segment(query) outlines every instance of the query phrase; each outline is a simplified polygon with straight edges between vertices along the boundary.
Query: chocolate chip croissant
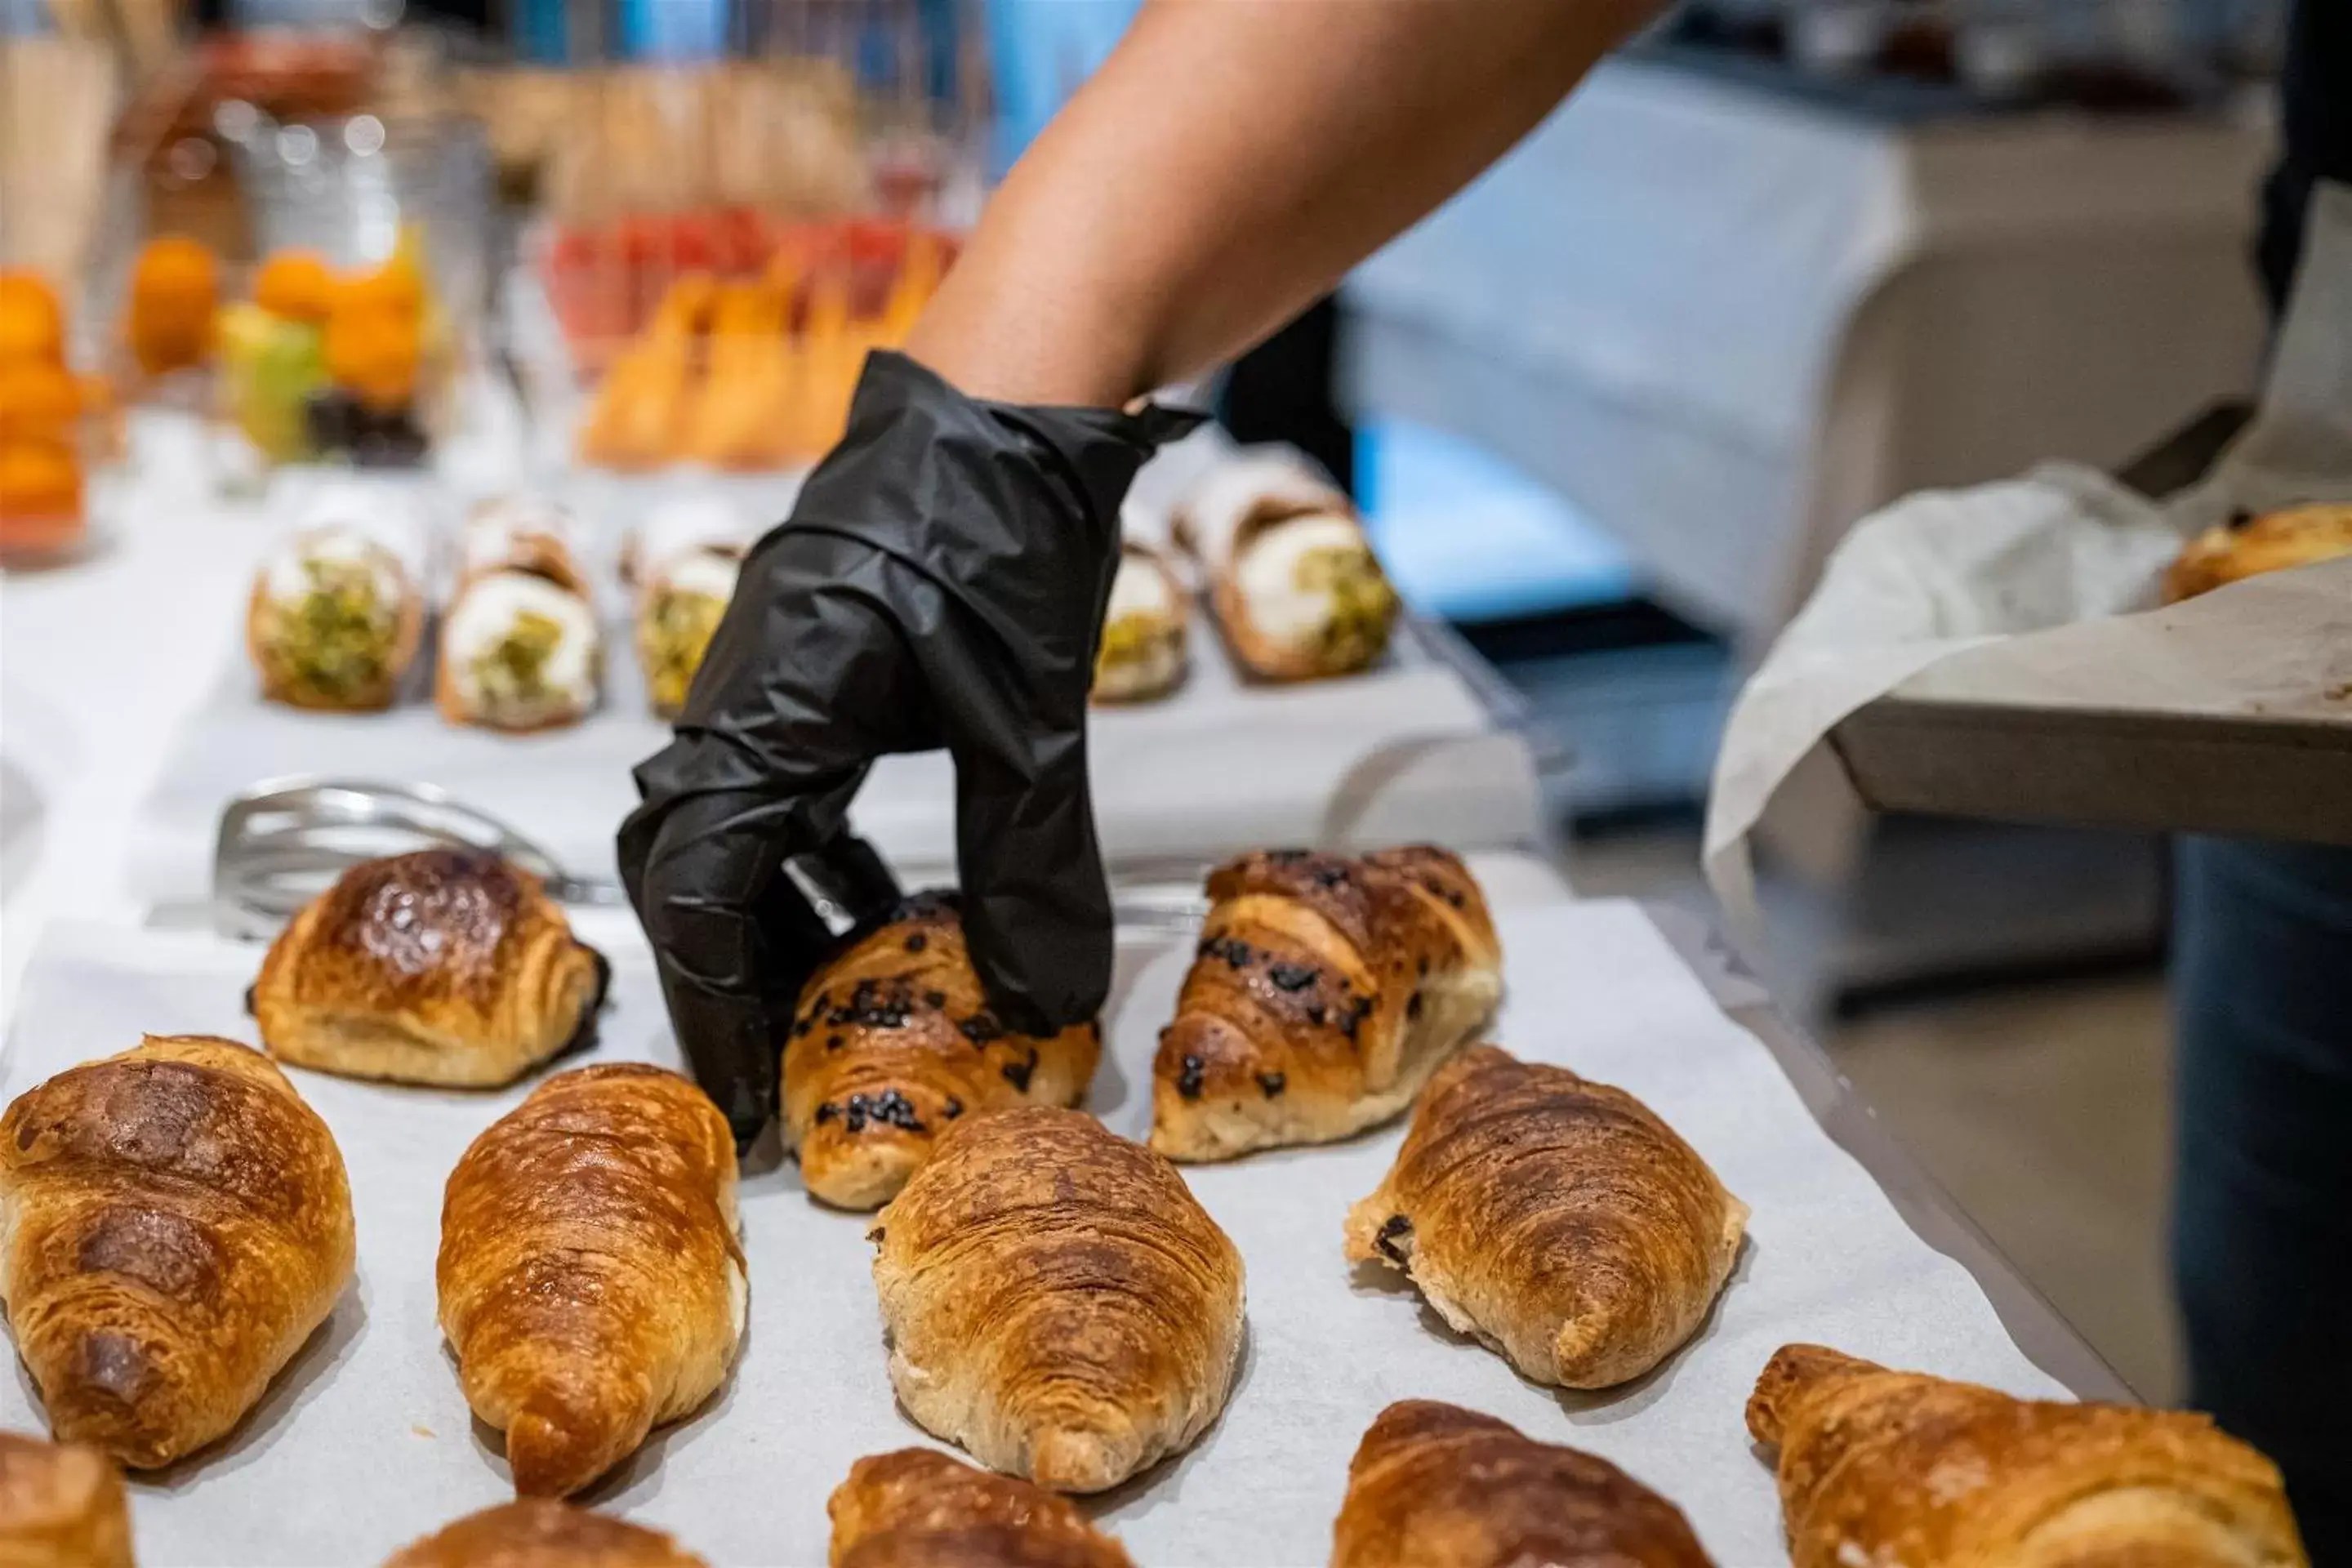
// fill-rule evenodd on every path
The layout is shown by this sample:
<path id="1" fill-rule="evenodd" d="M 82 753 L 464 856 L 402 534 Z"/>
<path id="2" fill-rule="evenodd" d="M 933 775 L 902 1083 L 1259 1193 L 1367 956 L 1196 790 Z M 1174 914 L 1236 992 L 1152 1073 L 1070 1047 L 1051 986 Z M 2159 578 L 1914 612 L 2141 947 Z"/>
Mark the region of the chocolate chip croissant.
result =
<path id="1" fill-rule="evenodd" d="M 1413 1399 L 1389 1405 L 1367 1430 L 1349 1466 L 1348 1492 L 1337 1521 L 1330 1568 L 1710 1568 L 1712 1564 L 1678 1508 L 1605 1460 L 1573 1448 L 1535 1442 L 1501 1420 L 1449 1405 Z"/>
<path id="2" fill-rule="evenodd" d="M 59 1439 L 90 1444 L 129 1468 L 158 1468 L 226 1435 L 331 1311 L 355 1269 L 352 1209 L 344 1163 L 329 1129 L 266 1057 L 235 1042 L 205 1037 L 149 1037 L 133 1049 L 74 1068 L 26 1092 L 0 1118 L 0 1292 L 16 1343 Z"/>
<path id="3" fill-rule="evenodd" d="M 7 1568 L 135 1568 L 126 1491 L 115 1465 L 95 1449 L 77 1444 L 58 1445 L 16 1433 L 0 1433 L 0 1564 Z"/>
<path id="4" fill-rule="evenodd" d="M 589 1485 L 635 1451 L 655 1426 L 693 1414 L 724 1382 L 744 1328 L 748 1289 L 736 1215 L 737 1163 L 730 1127 L 701 1090 L 678 1075 L 644 1064 L 609 1064 L 557 1074 L 473 1142 L 446 1183 L 436 1276 L 441 1327 L 457 1359 L 467 1399 L 480 1420 L 502 1431 L 518 1495 L 563 1497 Z"/>
<path id="5" fill-rule="evenodd" d="M 782 1053 L 782 1124 L 810 1193 L 826 1203 L 847 1208 L 874 1207 L 895 1195 L 945 1128 L 976 1111 L 1028 1102 L 1071 1106 L 1083 1100 L 1100 1057 L 1101 1029 L 1093 1020 L 1041 1039 L 1013 1033 L 989 1012 L 952 899 L 932 893 L 910 899 L 887 921 L 852 942 L 819 969 L 803 990 Z"/>
<path id="6" fill-rule="evenodd" d="M 301 910 L 270 947 L 249 1000 L 265 1045 L 279 1060 L 344 1076 L 456 1087 L 501 1086 L 589 1037 L 609 977 L 604 958 L 574 939 L 561 908 L 546 896 L 537 879 L 485 852 L 436 848 L 362 864 Z"/>
<path id="7" fill-rule="evenodd" d="M 1990 1563 L 2029 1568 L 2308 1568 L 2277 1469 L 2257 1451 L 2220 1432 L 2202 1415 L 2098 1405 L 2022 1401 L 1988 1388 L 1893 1370 L 1820 1346 L 1786 1345 L 1764 1368 L 1747 1408 L 1748 1429 L 1759 1443 L 1778 1448 L 1778 1476 L 1793 1568 L 1845 1568 L 1853 1563 L 1901 1563 L 1905 1568 L 1969 1568 Z"/>
<path id="8" fill-rule="evenodd" d="M 703 1560 L 681 1549 L 664 1533 L 549 1499 L 530 1499 L 497 1506 L 463 1518 L 396 1552 L 383 1568 L 708 1568 Z"/>
<path id="9" fill-rule="evenodd" d="M 994 1468 L 1066 1492 L 1098 1492 L 1191 1446 L 1223 1407 L 1236 1367 L 1243 1326 L 1243 1265 L 1237 1251 L 1166 1161 L 1077 1111 L 1028 1105 L 965 1119 L 951 1128 L 873 1226 L 874 1275 L 890 1344 L 889 1374 L 901 1404 L 916 1421 Z"/>
<path id="10" fill-rule="evenodd" d="M 933 1450 L 909 1448 L 859 1459 L 828 1500 L 831 1568 L 1133 1568 L 1132 1561 L 1118 1542 L 1099 1531 L 1068 1501 L 1029 1482 L 981 1470 Z"/>
<path id="11" fill-rule="evenodd" d="M 1430 1081 L 1396 1161 L 1377 1192 L 1353 1206 L 1345 1225 L 1348 1258 L 1402 1268 L 1449 1325 L 1497 1349 L 1529 1380 L 1586 1390 L 1613 1386 L 1645 1373 L 1696 1332 L 1735 1263 L 1748 1212 L 1694 1151 L 1634 1096 L 1559 1068 L 1522 1062 L 1490 1046 L 1460 1054 Z"/>
<path id="12" fill-rule="evenodd" d="M 1204 935 L 1154 1061 L 1152 1148 L 1181 1161 L 1218 1161 L 1257 1149 L 1339 1140 L 1391 1117 L 1405 1108 L 1437 1065 L 1485 1024 L 1501 994 L 1500 949 L 1479 889 L 1460 859 L 1443 849 L 1411 846 L 1354 858 L 1288 849 L 1247 855 L 1211 874 Z"/>

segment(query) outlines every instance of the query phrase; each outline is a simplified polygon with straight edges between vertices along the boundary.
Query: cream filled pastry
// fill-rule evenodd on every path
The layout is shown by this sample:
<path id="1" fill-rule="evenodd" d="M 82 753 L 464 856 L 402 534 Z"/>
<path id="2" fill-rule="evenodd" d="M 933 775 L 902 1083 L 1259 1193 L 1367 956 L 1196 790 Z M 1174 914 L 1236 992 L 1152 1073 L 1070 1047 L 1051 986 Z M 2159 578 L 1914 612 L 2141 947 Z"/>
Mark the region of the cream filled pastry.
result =
<path id="1" fill-rule="evenodd" d="M 719 494 L 695 493 L 671 498 L 652 508 L 628 539 L 622 565 L 625 581 L 647 581 L 673 561 L 693 553 L 711 552 L 740 559 L 748 552 L 759 531 L 745 510 Z"/>
<path id="2" fill-rule="evenodd" d="M 270 552 L 256 577 L 247 607 L 247 644 L 267 699 L 299 708 L 331 711 L 369 711 L 389 707 L 415 658 L 422 632 L 422 601 L 411 574 L 393 550 L 353 525 L 330 525 L 299 531 Z"/>
<path id="3" fill-rule="evenodd" d="M 1347 497 L 1290 456 L 1259 453 L 1239 458 L 1203 479 L 1178 510 L 1175 531 L 1205 574 L 1219 628 L 1245 673 L 1261 680 L 1297 680 L 1349 674 L 1368 668 L 1384 652 L 1398 609 L 1397 598 Z"/>
<path id="4" fill-rule="evenodd" d="M 436 691 L 438 705 L 451 721 L 509 731 L 531 731 L 575 722 L 595 706 L 601 663 L 600 636 L 593 610 L 583 595 L 535 572 L 509 568 L 472 576 L 464 584 L 443 620 Z"/>
<path id="5" fill-rule="evenodd" d="M 1187 663 L 1188 607 L 1182 592 L 1168 564 L 1147 547 L 1132 543 L 1124 545 L 1109 598 L 1095 668 L 1092 695 L 1097 701 L 1110 703 L 1146 700 L 1164 696 L 1182 681 Z"/>
<path id="6" fill-rule="evenodd" d="M 740 558 L 714 548 L 689 550 L 654 568 L 641 600 L 636 623 L 636 643 L 653 710 L 664 719 L 676 718 L 734 591 L 740 569 Z"/>
<path id="7" fill-rule="evenodd" d="M 512 568 L 536 573 L 578 593 L 585 593 L 588 584 L 582 564 L 583 544 L 580 521 L 567 508 L 551 499 L 528 494 L 506 497 L 483 503 L 467 519 L 460 542 L 459 581 L 461 584 L 481 574 Z"/>

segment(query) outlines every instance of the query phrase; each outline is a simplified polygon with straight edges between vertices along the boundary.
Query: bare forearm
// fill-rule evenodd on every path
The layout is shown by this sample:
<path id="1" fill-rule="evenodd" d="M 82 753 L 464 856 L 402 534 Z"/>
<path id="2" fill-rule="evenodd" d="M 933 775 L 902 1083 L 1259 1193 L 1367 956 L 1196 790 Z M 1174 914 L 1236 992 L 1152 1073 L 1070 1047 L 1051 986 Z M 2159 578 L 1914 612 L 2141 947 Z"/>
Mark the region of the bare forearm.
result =
<path id="1" fill-rule="evenodd" d="M 1020 402 L 1109 405 L 1212 367 L 1254 342 L 1333 285 L 1348 268 L 1460 188 L 1538 122 L 1601 55 L 1654 8 L 1654 0 L 1150 0 L 1119 48 L 1055 120 L 1010 176 L 908 346 L 912 354 L 971 393 Z"/>

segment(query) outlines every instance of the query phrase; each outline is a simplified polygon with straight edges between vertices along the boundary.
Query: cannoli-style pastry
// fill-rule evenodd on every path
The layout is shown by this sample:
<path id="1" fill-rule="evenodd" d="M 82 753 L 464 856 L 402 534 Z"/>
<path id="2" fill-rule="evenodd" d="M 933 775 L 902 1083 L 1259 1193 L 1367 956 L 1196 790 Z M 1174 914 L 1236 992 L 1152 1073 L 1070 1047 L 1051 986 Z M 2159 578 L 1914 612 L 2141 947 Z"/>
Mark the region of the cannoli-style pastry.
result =
<path id="1" fill-rule="evenodd" d="M 646 677 L 649 704 L 656 715 L 666 720 L 677 717 L 735 590 L 741 558 L 716 548 L 699 547 L 672 556 L 650 570 L 640 598 L 635 630 L 638 655 Z"/>
<path id="2" fill-rule="evenodd" d="M 562 727 L 584 718 L 597 703 L 602 661 L 601 632 L 568 513 L 544 502 L 506 501 L 485 507 L 468 522 L 463 542 L 459 585 L 444 619 L 436 689 L 436 705 L 451 722 L 520 732 Z"/>
<path id="3" fill-rule="evenodd" d="M 269 552 L 256 575 L 247 603 L 247 641 L 266 700 L 315 711 L 379 711 L 392 705 L 418 653 L 424 624 L 422 530 L 391 496 L 359 486 L 337 486 L 304 508 L 296 530 Z"/>
<path id="4" fill-rule="evenodd" d="M 1245 672 L 1261 680 L 1289 681 L 1351 674 L 1370 667 L 1386 648 L 1399 605 L 1349 499 L 1293 459 L 1264 455 L 1222 467 L 1196 486 L 1177 512 L 1176 538 L 1198 561 L 1206 576 L 1220 631 Z"/>
<path id="5" fill-rule="evenodd" d="M 1124 543 L 1110 594 L 1095 668 L 1092 696 L 1100 704 L 1147 701 L 1169 695 L 1182 682 L 1187 669 L 1190 609 L 1188 598 L 1170 564 L 1150 546 L 1130 542 Z"/>
<path id="6" fill-rule="evenodd" d="M 667 563 L 691 552 L 709 551 L 740 561 L 762 531 L 750 512 L 721 494 L 696 492 L 672 497 L 653 505 L 623 543 L 619 568 L 624 582 L 637 585 Z"/>

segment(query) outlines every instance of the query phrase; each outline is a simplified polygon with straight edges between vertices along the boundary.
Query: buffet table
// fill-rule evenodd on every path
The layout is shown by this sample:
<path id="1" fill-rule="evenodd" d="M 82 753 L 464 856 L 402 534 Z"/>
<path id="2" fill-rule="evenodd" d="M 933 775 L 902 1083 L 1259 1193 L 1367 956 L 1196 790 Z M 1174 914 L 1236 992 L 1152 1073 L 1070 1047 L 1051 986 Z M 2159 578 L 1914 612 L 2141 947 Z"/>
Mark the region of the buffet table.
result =
<path id="1" fill-rule="evenodd" d="M 1622 1394 L 1554 1396 L 1472 1343 L 1437 1331 L 1411 1294 L 1348 1268 L 1338 1254 L 1338 1215 L 1378 1179 L 1403 1131 L 1400 1124 L 1327 1150 L 1294 1150 L 1188 1173 L 1249 1262 L 1250 1339 L 1232 1406 L 1192 1453 L 1103 1498 L 1094 1509 L 1145 1561 L 1319 1561 L 1355 1436 L 1384 1401 L 1411 1394 L 1452 1396 L 1613 1456 L 1680 1500 L 1723 1562 L 1765 1562 L 1780 1537 L 1773 1482 L 1740 1428 L 1745 1389 L 1778 1343 L 1810 1338 L 2029 1394 L 2128 1398 L 2128 1393 L 1886 1137 L 1829 1065 L 1696 922 L 1629 904 L 1577 901 L 1547 861 L 1499 846 L 1467 857 L 1493 906 L 1505 952 L 1507 999 L 1495 1033 L 1528 1058 L 1563 1062 L 1636 1090 L 1699 1146 L 1756 1212 L 1729 1289 L 1687 1350 Z M 0 760 L 32 786 L 31 838 L 0 901 L 8 1023 L 0 1097 L 145 1029 L 250 1033 L 241 1001 L 261 950 L 196 929 L 161 930 L 130 877 L 134 824 L 223 677 L 215 657 L 270 521 L 251 505 L 173 508 L 153 490 L 114 500 L 96 557 L 45 574 L 0 578 Z M 435 1330 L 431 1260 L 441 1169 L 530 1084 L 485 1095 L 409 1090 L 304 1073 L 300 1088 L 335 1130 L 352 1171 L 361 1251 L 358 1283 L 224 1451 L 133 1484 L 143 1562 L 174 1565 L 357 1563 L 508 1489 L 498 1446 L 470 1421 Z M 824 1494 L 856 1456 L 920 1438 L 890 1398 L 866 1274 L 866 1219 L 823 1209 L 769 1147 L 747 1166 L 742 1205 L 755 1327 L 723 1394 L 655 1440 L 587 1500 L 670 1529 L 717 1563 L 819 1560 Z M 1194 953 L 1189 932 L 1125 931 L 1090 1107 L 1124 1133 L 1148 1122 L 1152 1046 Z M 615 994 L 593 1050 L 602 1059 L 676 1060 L 641 939 L 624 910 L 581 910 L 576 929 L 613 958 Z M 38 1425 L 26 1384 L 0 1386 L 0 1426 Z"/>

